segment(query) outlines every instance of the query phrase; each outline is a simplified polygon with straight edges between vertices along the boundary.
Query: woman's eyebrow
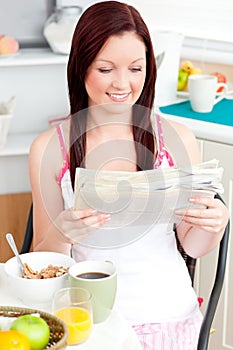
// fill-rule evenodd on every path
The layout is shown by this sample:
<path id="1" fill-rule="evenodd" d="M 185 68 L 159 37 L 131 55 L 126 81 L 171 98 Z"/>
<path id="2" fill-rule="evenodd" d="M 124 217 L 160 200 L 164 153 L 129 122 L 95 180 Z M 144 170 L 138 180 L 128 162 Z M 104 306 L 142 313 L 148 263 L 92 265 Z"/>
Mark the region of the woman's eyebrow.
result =
<path id="1" fill-rule="evenodd" d="M 94 61 L 96 62 L 100 62 L 101 60 L 101 62 L 112 63 L 113 65 L 114 62 L 110 60 L 106 59 L 102 59 L 100 58 Z M 143 58 L 139 58 L 131 62 L 131 64 L 135 63 L 141 60 L 145 60 L 145 58 L 141 57 Z"/>

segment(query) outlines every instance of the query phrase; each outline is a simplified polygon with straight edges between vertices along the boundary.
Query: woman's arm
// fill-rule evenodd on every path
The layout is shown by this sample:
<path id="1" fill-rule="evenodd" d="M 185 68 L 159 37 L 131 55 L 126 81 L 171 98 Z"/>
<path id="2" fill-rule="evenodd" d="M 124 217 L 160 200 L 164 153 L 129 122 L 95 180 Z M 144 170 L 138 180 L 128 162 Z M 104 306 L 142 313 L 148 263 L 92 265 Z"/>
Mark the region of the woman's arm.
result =
<path id="1" fill-rule="evenodd" d="M 193 204 L 198 204 L 207 207 L 203 209 L 194 209 L 190 208 L 177 210 L 176 213 L 181 220 L 177 227 L 177 231 L 178 237 L 186 253 L 191 256 L 196 258 L 205 255 L 218 245 L 222 237 L 229 218 L 229 214 L 227 208 L 219 199 L 203 197 L 192 197 L 191 199 Z"/>
<path id="2" fill-rule="evenodd" d="M 60 148 L 56 133 L 52 128 L 38 137 L 32 144 L 30 149 L 29 166 L 32 193 L 33 207 L 33 227 L 34 231 L 33 240 L 33 249 L 36 251 L 42 250 L 47 251 L 53 251 L 70 254 L 70 248 L 72 243 L 78 242 L 90 232 L 97 228 L 102 226 L 105 222 L 109 220 L 109 215 L 101 214 L 97 213 L 90 208 L 78 211 L 71 208 L 64 211 L 64 205 L 60 185 L 56 182 L 56 177 L 59 172 L 62 165 L 62 160 L 60 152 Z"/>
<path id="3" fill-rule="evenodd" d="M 199 197 L 195 196 L 195 197 L 190 198 L 190 203 L 203 207 L 201 208 L 187 208 L 176 210 L 176 214 L 180 221 L 177 227 L 177 234 L 181 244 L 188 255 L 196 258 L 206 254 L 214 248 L 220 242 L 229 218 L 229 213 L 225 205 L 218 199 L 207 197 Z M 169 123 L 180 137 L 189 157 L 191 164 L 196 164 L 200 162 L 200 154 L 196 140 L 192 132 L 186 127 L 180 124 L 173 122 Z"/>

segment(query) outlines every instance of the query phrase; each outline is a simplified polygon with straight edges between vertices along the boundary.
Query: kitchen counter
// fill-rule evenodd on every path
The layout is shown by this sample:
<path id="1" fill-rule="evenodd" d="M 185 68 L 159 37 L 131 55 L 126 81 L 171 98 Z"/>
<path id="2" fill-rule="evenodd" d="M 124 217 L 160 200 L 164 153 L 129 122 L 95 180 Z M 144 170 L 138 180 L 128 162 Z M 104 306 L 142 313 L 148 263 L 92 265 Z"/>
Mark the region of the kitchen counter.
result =
<path id="1" fill-rule="evenodd" d="M 233 108 L 233 102 L 232 105 L 232 112 L 228 110 L 228 118 L 222 118 L 222 120 L 218 120 L 214 122 L 207 121 L 212 119 L 208 118 L 203 113 L 203 121 L 201 113 L 190 113 L 189 117 L 179 116 L 177 112 L 177 114 L 171 112 L 172 109 L 167 106 L 161 106 L 161 110 L 162 116 L 166 119 L 176 121 L 189 127 L 194 133 L 197 138 L 198 138 L 225 144 L 233 145 L 233 125 Z M 178 96 L 176 101 L 174 101 L 174 104 L 187 101 L 187 97 Z M 224 120 L 228 119 L 226 125 L 224 125 Z M 195 114 L 197 115 L 197 119 L 195 119 Z M 230 86 L 232 89 L 232 82 Z M 232 100 L 232 94 L 231 96 L 230 100 Z M 178 109 L 174 108 L 174 111 Z M 219 101 L 219 103 L 220 108 L 221 106 Z"/>
<path id="2" fill-rule="evenodd" d="M 224 125 L 211 123 L 203 121 L 176 116 L 162 113 L 162 116 L 166 119 L 176 121 L 180 123 L 185 125 L 191 129 L 197 138 L 204 139 L 217 142 L 226 144 L 233 145 L 233 127 Z"/>

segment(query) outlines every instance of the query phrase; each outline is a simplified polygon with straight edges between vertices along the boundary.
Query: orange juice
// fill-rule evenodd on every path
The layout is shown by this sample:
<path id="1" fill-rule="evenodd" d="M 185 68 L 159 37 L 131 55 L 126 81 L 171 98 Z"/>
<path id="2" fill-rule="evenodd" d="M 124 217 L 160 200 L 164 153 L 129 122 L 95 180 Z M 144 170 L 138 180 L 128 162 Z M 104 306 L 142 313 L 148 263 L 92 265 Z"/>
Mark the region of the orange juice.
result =
<path id="1" fill-rule="evenodd" d="M 55 311 L 55 315 L 59 318 L 62 319 L 67 326 L 68 328 L 68 338 L 67 343 L 70 345 L 78 344 L 83 342 L 89 337 L 91 330 L 92 326 L 92 322 L 91 317 L 88 311 L 85 309 L 77 307 L 66 307 L 59 310 Z"/>

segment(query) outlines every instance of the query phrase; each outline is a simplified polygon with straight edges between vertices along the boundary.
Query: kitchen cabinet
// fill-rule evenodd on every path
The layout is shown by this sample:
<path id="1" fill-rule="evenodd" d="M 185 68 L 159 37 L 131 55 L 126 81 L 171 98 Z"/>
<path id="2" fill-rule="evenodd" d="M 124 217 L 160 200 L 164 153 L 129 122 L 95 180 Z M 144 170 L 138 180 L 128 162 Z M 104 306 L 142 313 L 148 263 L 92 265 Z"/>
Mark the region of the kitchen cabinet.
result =
<path id="1" fill-rule="evenodd" d="M 233 266 L 233 241 L 232 237 L 233 231 L 233 127 L 228 126 L 221 124 L 215 124 L 198 120 L 171 115 L 163 114 L 165 118 L 181 123 L 192 129 L 197 139 L 203 162 L 215 158 L 219 160 L 219 165 L 224 168 L 222 181 L 224 186 L 224 192 L 222 196 L 229 209 L 231 223 L 228 256 L 226 272 L 223 289 L 221 294 L 220 299 L 213 322 L 214 333 L 210 335 L 209 350 L 220 350 L 233 349 L 233 334 L 231 328 L 233 321 L 233 278 L 232 274 Z M 214 277 L 217 259 L 218 248 L 217 248 L 202 258 L 198 259 L 195 274 L 195 288 L 198 295 L 204 298 L 204 302 L 201 308 L 204 313 L 210 292 L 210 288 L 213 284 Z M 181 102 L 178 98 L 175 102 Z"/>
<path id="2" fill-rule="evenodd" d="M 232 213 L 233 205 L 233 166 L 232 162 L 233 158 L 233 145 L 203 140 L 199 140 L 199 143 L 202 155 L 203 161 L 215 158 L 219 160 L 219 165 L 224 168 L 223 178 L 224 192 L 222 196 L 229 209 L 231 217 L 231 232 L 229 242 L 229 250 L 226 273 L 223 290 L 221 295 L 220 300 L 213 323 L 213 327 L 215 331 L 210 337 L 209 350 L 220 350 L 233 349 L 233 335 L 232 331 L 233 315 L 233 302 L 232 298 L 233 292 L 233 277 L 232 273 L 233 269 L 233 258 L 232 254 L 233 250 L 233 244 L 232 235 L 233 231 L 232 227 L 233 217 Z M 205 301 L 208 299 L 209 287 L 213 282 L 214 274 L 214 270 L 216 266 L 217 250 L 214 250 L 213 252 L 201 258 L 198 264 L 195 284 L 199 295 L 203 297 Z M 204 302 L 203 311 L 206 306 Z"/>
<path id="3" fill-rule="evenodd" d="M 20 250 L 23 241 L 27 220 L 28 215 L 32 199 L 30 192 L 26 193 L 10 194 L 0 195 L 0 221 L 1 225 L 0 234 L 0 263 L 4 262 L 14 255 L 6 240 L 5 236 L 7 232 L 13 233 L 15 240 L 16 244 L 19 250 Z"/>

